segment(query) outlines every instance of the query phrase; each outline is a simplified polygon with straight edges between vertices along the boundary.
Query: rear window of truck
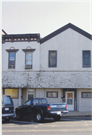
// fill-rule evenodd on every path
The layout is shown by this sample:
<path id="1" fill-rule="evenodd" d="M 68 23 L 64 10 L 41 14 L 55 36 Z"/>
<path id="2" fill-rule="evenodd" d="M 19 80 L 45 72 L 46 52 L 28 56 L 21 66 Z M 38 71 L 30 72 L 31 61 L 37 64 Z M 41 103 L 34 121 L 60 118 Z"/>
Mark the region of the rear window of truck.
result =
<path id="1" fill-rule="evenodd" d="M 11 98 L 6 96 L 4 97 L 3 98 L 2 103 L 5 104 L 12 104 Z"/>

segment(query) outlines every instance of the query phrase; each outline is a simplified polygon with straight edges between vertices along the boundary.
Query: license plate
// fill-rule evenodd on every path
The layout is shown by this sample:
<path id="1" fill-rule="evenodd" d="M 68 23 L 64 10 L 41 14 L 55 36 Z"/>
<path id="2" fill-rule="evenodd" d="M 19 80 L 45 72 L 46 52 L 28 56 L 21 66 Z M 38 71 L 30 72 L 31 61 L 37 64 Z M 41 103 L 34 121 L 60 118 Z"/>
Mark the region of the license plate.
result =
<path id="1" fill-rule="evenodd" d="M 6 111 L 10 109 L 9 108 L 5 108 Z"/>
<path id="2" fill-rule="evenodd" d="M 61 116 L 62 116 L 62 113 L 60 112 L 56 113 Z"/>

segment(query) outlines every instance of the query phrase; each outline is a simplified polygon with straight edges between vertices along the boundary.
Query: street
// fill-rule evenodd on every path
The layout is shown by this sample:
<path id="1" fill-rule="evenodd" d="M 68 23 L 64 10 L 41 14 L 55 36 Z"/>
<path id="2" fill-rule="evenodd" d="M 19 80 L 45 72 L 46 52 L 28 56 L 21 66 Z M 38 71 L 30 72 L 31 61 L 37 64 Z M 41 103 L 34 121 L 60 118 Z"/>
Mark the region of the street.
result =
<path id="1" fill-rule="evenodd" d="M 25 121 L 18 121 L 13 119 L 8 123 L 3 122 L 2 125 L 2 135 L 26 135 L 24 134 L 29 135 L 42 135 L 40 134 L 49 135 L 57 135 L 55 134 L 60 135 L 62 134 L 67 135 L 92 135 L 92 122 L 91 117 L 78 118 L 80 117 L 76 118 L 62 118 L 60 121 L 56 122 L 52 119 L 47 119 L 42 123 L 31 122 L 27 120 Z"/>

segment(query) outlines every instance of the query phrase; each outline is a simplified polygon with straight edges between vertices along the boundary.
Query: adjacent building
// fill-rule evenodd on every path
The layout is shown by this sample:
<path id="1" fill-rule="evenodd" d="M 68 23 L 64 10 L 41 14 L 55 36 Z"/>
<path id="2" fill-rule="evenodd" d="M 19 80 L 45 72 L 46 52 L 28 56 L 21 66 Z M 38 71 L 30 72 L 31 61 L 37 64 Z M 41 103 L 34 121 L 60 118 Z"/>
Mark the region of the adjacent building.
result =
<path id="1" fill-rule="evenodd" d="M 11 95 L 13 99 L 15 108 L 23 103 L 27 100 L 31 99 L 34 97 L 40 97 L 47 98 L 48 102 L 53 103 L 60 103 L 67 102 L 69 111 L 92 111 L 92 53 L 92 35 L 86 32 L 81 29 L 70 23 L 50 34 L 42 39 L 40 37 L 40 33 L 34 34 L 6 34 L 2 36 L 2 88 L 3 94 Z"/>

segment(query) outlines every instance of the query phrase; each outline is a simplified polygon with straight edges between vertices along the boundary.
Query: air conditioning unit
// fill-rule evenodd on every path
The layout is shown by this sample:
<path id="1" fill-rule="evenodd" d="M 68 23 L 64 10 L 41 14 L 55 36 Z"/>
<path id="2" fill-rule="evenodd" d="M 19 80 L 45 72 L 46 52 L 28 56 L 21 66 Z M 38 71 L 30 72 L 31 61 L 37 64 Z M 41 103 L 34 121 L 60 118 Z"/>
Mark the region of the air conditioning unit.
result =
<path id="1" fill-rule="evenodd" d="M 32 69 L 32 65 L 25 65 L 25 69 Z"/>
<path id="2" fill-rule="evenodd" d="M 15 66 L 13 65 L 9 65 L 9 68 L 15 68 Z"/>

